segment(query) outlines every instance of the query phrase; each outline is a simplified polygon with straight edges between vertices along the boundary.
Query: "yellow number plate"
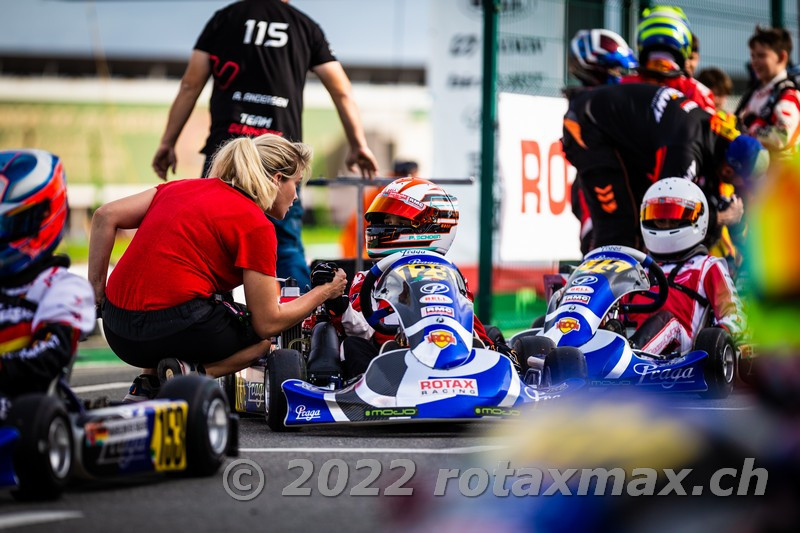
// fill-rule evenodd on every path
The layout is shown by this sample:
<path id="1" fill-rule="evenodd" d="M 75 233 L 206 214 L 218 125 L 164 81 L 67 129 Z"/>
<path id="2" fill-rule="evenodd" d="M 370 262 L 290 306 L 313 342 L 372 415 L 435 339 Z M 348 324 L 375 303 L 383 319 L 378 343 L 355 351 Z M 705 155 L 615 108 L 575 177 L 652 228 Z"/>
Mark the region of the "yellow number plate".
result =
<path id="1" fill-rule="evenodd" d="M 155 407 L 153 438 L 151 442 L 151 453 L 155 470 L 159 472 L 184 470 L 186 466 L 186 431 L 188 406 L 185 402 L 163 403 Z"/>

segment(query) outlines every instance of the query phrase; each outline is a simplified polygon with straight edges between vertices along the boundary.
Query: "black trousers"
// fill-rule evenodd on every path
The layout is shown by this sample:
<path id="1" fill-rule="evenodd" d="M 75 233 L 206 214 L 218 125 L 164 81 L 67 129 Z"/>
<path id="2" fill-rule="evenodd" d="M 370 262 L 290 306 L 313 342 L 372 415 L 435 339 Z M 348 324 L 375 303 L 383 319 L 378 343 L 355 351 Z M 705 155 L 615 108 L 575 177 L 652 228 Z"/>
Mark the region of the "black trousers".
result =
<path id="1" fill-rule="evenodd" d="M 207 364 L 222 360 L 245 348 L 261 341 L 248 321 L 243 320 L 234 307 L 204 299 L 198 299 L 170 308 L 153 311 L 130 311 L 119 308 L 106 301 L 103 307 L 103 329 L 110 347 L 118 357 L 130 365 L 142 368 L 155 368 L 161 359 L 173 357 L 195 364 Z"/>

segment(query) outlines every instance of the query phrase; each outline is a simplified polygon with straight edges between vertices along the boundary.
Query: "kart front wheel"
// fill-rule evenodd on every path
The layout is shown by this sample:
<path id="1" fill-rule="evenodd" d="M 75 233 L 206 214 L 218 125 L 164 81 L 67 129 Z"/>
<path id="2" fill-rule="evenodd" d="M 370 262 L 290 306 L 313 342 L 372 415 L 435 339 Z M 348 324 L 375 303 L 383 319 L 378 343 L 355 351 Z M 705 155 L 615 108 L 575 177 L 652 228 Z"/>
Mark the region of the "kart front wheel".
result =
<path id="1" fill-rule="evenodd" d="M 200 375 L 179 376 L 166 382 L 159 391 L 158 398 L 187 401 L 188 411 L 186 423 L 186 438 L 187 470 L 191 475 L 207 476 L 216 472 L 221 464 L 228 449 L 231 428 L 230 409 L 226 397 L 216 381 Z"/>
<path id="2" fill-rule="evenodd" d="M 18 397 L 14 400 L 9 415 L 8 422 L 19 430 L 20 438 L 14 453 L 14 466 L 19 482 L 19 487 L 12 494 L 16 499 L 25 501 L 54 499 L 59 496 L 68 482 L 74 451 L 71 424 L 64 408 L 59 400 L 53 397 L 35 394 Z"/>
<path id="3" fill-rule="evenodd" d="M 556 385 L 568 379 L 573 378 L 588 379 L 588 371 L 585 357 L 579 349 L 572 347 L 557 347 L 550 352 L 545 358 L 542 381 L 544 386 L 549 386 Z"/>
<path id="4" fill-rule="evenodd" d="M 730 334 L 722 328 L 716 327 L 711 327 L 702 329 L 695 340 L 695 350 L 705 351 L 708 355 L 704 368 L 704 377 L 709 389 L 701 394 L 702 398 L 719 399 L 725 398 L 732 392 L 735 375 L 736 361 L 736 351 Z"/>
<path id="5" fill-rule="evenodd" d="M 298 379 L 306 381 L 306 366 L 304 358 L 298 351 L 289 349 L 278 349 L 269 354 L 267 360 L 267 369 L 265 373 L 265 394 L 267 398 L 266 422 L 272 431 L 288 431 L 294 428 L 287 428 L 284 424 L 288 409 L 286 397 L 281 386 L 284 381 L 291 379 Z"/>

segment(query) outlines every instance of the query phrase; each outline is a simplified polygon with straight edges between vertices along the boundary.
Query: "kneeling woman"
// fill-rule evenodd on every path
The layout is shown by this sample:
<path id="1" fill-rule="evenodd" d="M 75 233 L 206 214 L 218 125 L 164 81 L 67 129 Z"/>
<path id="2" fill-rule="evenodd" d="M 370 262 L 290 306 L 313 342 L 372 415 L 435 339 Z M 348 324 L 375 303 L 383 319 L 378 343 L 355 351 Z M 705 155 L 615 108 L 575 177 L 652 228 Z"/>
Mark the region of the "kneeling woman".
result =
<path id="1" fill-rule="evenodd" d="M 178 180 L 102 206 L 94 213 L 90 243 L 89 277 L 102 310 L 104 329 L 110 347 L 124 362 L 144 369 L 130 389 L 125 401 L 137 401 L 154 397 L 168 368 L 182 373 L 203 372 L 214 378 L 243 369 L 270 350 L 270 337 L 304 320 L 322 301 L 342 295 L 347 280 L 341 268 L 331 282 L 317 287 L 292 302 L 279 304 L 278 286 L 275 278 L 277 243 L 274 227 L 265 214 L 282 220 L 296 197 L 296 190 L 310 164 L 311 148 L 271 134 L 253 138 L 237 138 L 222 146 L 214 156 L 209 179 Z M 139 228 L 132 241 L 106 283 L 109 261 L 117 229 Z M 243 283 L 249 313 L 224 295 Z"/>

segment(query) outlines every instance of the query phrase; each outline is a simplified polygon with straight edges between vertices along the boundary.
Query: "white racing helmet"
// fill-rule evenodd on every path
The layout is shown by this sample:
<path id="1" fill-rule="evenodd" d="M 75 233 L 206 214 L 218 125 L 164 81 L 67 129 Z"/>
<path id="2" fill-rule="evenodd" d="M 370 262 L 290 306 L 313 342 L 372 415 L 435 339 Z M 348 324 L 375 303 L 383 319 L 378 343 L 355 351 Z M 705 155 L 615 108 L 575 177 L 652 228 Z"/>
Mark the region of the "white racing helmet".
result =
<path id="1" fill-rule="evenodd" d="M 685 178 L 665 178 L 651 185 L 645 194 L 641 207 L 640 226 L 646 247 L 652 254 L 665 256 L 684 252 L 702 243 L 706 236 L 709 223 L 709 209 L 705 195 L 697 185 Z"/>

